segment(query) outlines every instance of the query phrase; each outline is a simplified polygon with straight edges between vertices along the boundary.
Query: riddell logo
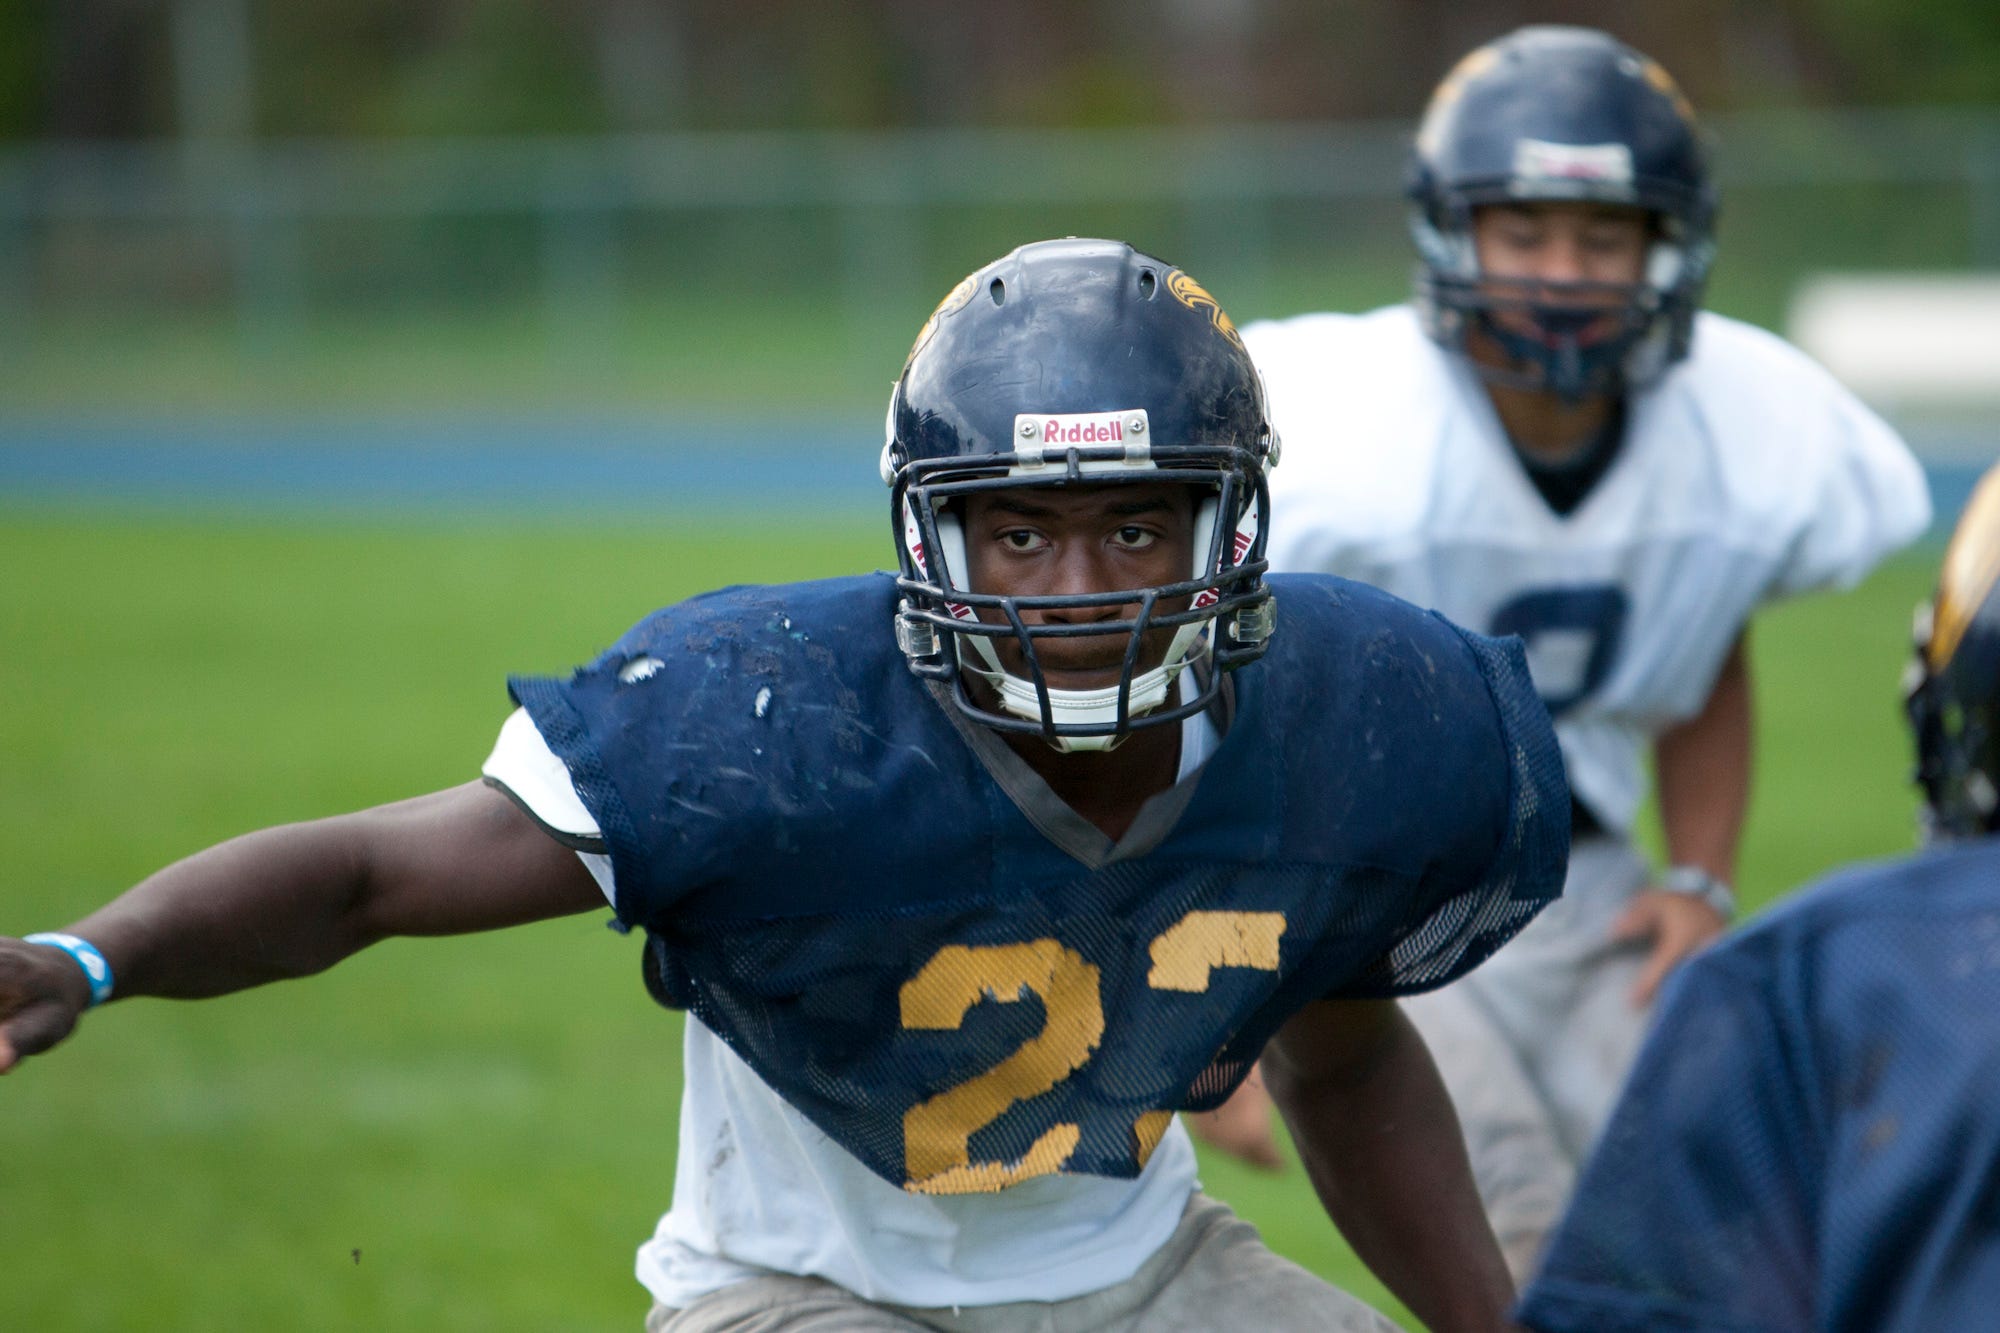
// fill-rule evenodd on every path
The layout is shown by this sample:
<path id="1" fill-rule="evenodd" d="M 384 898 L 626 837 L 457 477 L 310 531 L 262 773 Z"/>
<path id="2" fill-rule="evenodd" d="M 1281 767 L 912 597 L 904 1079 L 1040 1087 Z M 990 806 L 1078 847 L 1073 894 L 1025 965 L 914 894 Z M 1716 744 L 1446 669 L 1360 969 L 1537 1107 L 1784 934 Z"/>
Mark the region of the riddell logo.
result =
<path id="1" fill-rule="evenodd" d="M 1129 457 L 1135 450 L 1143 456 L 1149 448 L 1147 411 L 1141 407 L 1121 410 L 1080 413 L 1023 413 L 1016 416 L 1014 428 L 1018 449 L 1031 457 L 1039 453 L 1045 461 L 1055 452 L 1080 447 L 1121 450 Z M 1093 461 L 1085 460 L 1084 467 L 1094 466 Z"/>
<path id="2" fill-rule="evenodd" d="M 1122 443 L 1126 439 L 1122 414 L 1104 414 L 1092 416 L 1051 416 L 1043 419 L 1040 434 L 1043 443 L 1053 445 L 1108 444 Z"/>
<path id="3" fill-rule="evenodd" d="M 1524 139 L 1516 143 L 1513 173 L 1518 182 L 1553 181 L 1583 182 L 1615 186 L 1629 186 L 1635 177 L 1631 148 L 1620 142 L 1591 145 L 1575 145 Z"/>

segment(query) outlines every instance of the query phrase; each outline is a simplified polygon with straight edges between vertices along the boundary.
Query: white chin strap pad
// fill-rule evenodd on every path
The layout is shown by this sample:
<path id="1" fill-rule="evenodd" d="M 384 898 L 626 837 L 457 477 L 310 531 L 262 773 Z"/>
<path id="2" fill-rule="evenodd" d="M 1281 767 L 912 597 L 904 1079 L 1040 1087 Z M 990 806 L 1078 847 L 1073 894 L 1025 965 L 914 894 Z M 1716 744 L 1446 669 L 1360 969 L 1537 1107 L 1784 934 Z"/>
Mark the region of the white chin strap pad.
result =
<path id="1" fill-rule="evenodd" d="M 1186 655 L 1188 642 L 1207 629 L 1212 620 L 1180 626 L 1163 665 L 1137 675 L 1131 684 L 1128 718 L 1139 718 L 1166 703 L 1175 682 L 1192 661 Z M 1042 720 L 1040 696 L 1032 682 L 1000 669 L 991 641 L 986 637 L 960 634 L 960 642 L 971 640 L 976 654 L 988 663 L 988 670 L 966 664 L 967 668 L 996 687 L 1004 711 L 1038 723 Z M 1113 685 L 1091 690 L 1047 689 L 1050 717 L 1059 726 L 1069 723 L 1114 728 L 1118 716 L 1119 686 Z M 1053 747 L 1063 752 L 1110 750 L 1124 738 L 1110 730 L 1103 734 L 1046 737 Z"/>

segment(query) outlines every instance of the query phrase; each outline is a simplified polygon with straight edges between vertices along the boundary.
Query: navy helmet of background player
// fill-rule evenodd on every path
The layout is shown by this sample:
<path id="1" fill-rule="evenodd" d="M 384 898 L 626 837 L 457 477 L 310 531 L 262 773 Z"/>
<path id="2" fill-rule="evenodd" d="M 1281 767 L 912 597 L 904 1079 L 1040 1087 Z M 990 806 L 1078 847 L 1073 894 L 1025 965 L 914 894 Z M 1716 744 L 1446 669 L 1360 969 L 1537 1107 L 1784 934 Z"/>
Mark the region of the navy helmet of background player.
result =
<path id="1" fill-rule="evenodd" d="M 1540 1333 L 1621 1333 L 1662 1328 L 1755 1329 L 1775 1333 L 1929 1333 L 1993 1328 L 2000 1280 L 2000 973 L 1993 949 L 2000 908 L 2000 542 L 2000 467 L 1986 475 L 1955 530 L 1933 602 L 1920 613 L 1909 703 L 1928 848 L 1914 857 L 1849 870 L 1797 895 L 1688 967 L 1665 995 L 1659 1020 L 1517 1317 Z"/>
<path id="2" fill-rule="evenodd" d="M 1069 239 L 1024 247 L 959 282 L 922 329 L 891 396 L 881 471 L 891 487 L 904 597 L 896 628 L 914 671 L 952 685 L 957 706 L 983 725 L 1011 732 L 1035 731 L 1062 750 L 1108 748 L 1134 728 L 1176 722 L 1211 706 L 1226 671 L 1260 656 L 1274 620 L 1270 592 L 1262 585 L 1266 465 L 1278 461 L 1260 380 L 1226 313 L 1188 274 L 1115 242 Z M 1011 597 L 973 590 L 967 581 L 965 537 L 954 501 L 969 495 L 1070 485 L 1085 480 L 1099 485 L 1174 480 L 1198 488 L 1193 562 L 1184 581 L 1145 590 L 1133 619 L 1107 622 L 1101 613 L 1133 604 L 1127 591 Z M 1125 634 L 1128 642 L 1117 681 L 1093 690 L 1050 688 L 1036 646 L 1052 638 Z M 971 373 L 968 368 L 1029 364 L 1058 368 L 1027 394 L 1018 373 Z M 1169 698 L 1182 673 L 1206 657 L 1215 669 L 1195 672 L 1196 687 Z M 982 701 L 969 692 L 968 675 L 990 687 Z M 1019 658 L 1012 670 L 1002 659 L 1003 647 Z"/>
<path id="3" fill-rule="evenodd" d="M 1714 251 L 1715 192 L 1690 105 L 1660 64 L 1599 31 L 1578 27 L 1535 25 L 1475 49 L 1439 85 L 1420 124 L 1409 166 L 1410 227 L 1421 260 L 1415 299 L 1427 331 L 1448 348 L 1465 351 L 1468 334 L 1489 338 L 1505 357 L 1474 359 L 1484 377 L 1513 387 L 1550 390 L 1569 400 L 1647 383 L 1686 355 Z M 1649 215 L 1651 231 L 1642 278 L 1632 283 L 1502 278 L 1482 271 L 1474 238 L 1474 212 L 1485 205 L 1565 200 L 1637 208 Z"/>

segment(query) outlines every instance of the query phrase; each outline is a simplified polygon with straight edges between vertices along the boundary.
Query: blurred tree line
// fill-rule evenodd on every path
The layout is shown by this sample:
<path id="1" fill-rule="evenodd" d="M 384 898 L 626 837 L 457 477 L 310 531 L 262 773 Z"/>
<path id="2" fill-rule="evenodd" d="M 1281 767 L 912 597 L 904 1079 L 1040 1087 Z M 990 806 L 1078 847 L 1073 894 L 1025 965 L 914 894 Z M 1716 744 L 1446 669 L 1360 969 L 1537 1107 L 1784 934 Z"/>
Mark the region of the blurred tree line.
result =
<path id="1" fill-rule="evenodd" d="M 1606 28 L 1664 61 L 1704 109 L 1796 105 L 2000 103 L 2000 15 L 1993 0 L 1680 0 L 1655 4 L 1496 0 L 0 0 L 0 139 L 130 139 L 192 134 L 237 137 L 372 136 L 947 125 L 1113 125 L 1410 116 L 1450 63 L 1468 47 L 1527 21 L 1583 22 Z"/>

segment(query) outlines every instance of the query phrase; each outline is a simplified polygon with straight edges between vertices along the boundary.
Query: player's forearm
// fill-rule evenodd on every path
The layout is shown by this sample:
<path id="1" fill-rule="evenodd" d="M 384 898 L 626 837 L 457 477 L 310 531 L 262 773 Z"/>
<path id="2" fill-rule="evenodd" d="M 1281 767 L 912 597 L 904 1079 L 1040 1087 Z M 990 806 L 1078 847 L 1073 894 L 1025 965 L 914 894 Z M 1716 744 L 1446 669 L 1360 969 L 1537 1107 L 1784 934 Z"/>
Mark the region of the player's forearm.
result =
<path id="1" fill-rule="evenodd" d="M 1456 1115 L 1427 1050 L 1407 1020 L 1391 1004 L 1378 1041 L 1352 1057 L 1331 1062 L 1314 1053 L 1309 1033 L 1296 1032 L 1271 1044 L 1263 1064 L 1267 1084 L 1285 1117 L 1311 1180 L 1328 1213 L 1358 1255 L 1427 1327 L 1442 1333 L 1503 1328 L 1505 1312 L 1514 1296 L 1512 1283 L 1479 1202 Z"/>
<path id="2" fill-rule="evenodd" d="M 1738 847 L 1750 791 L 1752 760 L 1752 690 L 1747 660 L 1747 632 L 1732 649 L 1700 714 L 1661 735 L 1655 743 L 1655 762 L 1661 820 L 1668 858 L 1675 865 L 1696 865 L 1727 881 L 1734 881 Z"/>
<path id="3" fill-rule="evenodd" d="M 605 901 L 579 861 L 501 794 L 477 782 L 349 815 L 269 829 L 225 842 L 164 869 L 70 928 L 106 955 L 119 993 L 195 998 L 317 972 L 375 941 L 395 935 L 437 935 L 492 929 L 600 907 Z"/>
<path id="4" fill-rule="evenodd" d="M 361 847 L 342 820 L 327 820 L 263 830 L 219 844 L 162 869 L 110 903 L 65 929 L 93 943 L 109 961 L 119 996 L 205 997 L 321 971 L 373 940 L 367 912 L 367 863 Z"/>

